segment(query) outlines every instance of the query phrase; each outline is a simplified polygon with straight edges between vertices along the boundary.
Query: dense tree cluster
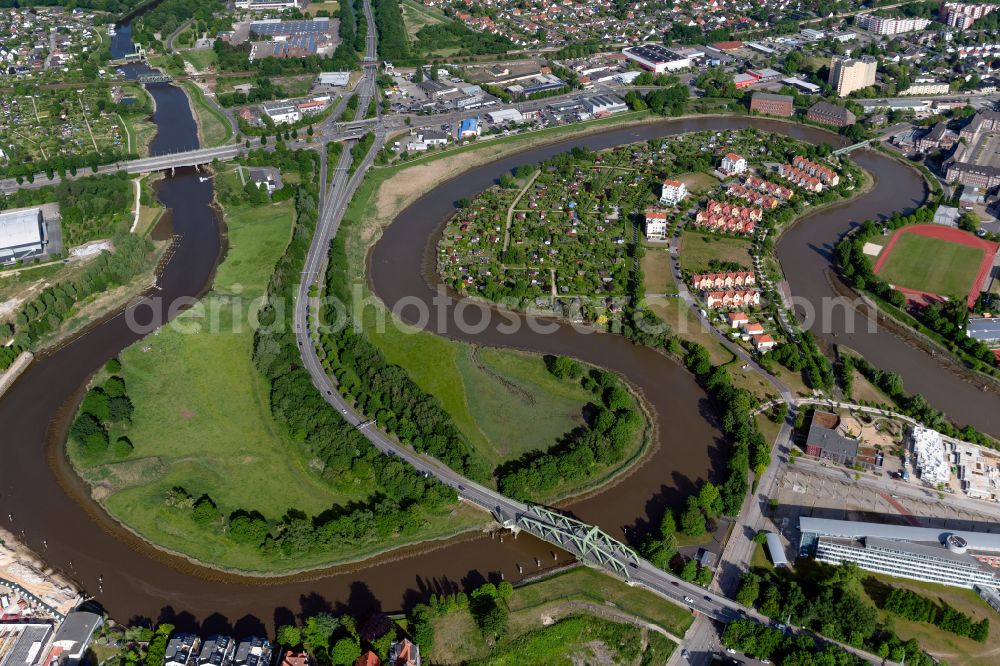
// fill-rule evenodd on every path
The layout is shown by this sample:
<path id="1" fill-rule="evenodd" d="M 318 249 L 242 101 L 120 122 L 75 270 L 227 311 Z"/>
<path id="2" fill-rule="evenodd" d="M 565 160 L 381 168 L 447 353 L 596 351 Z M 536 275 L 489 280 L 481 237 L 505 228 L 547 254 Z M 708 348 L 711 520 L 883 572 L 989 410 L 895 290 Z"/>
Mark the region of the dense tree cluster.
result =
<path id="1" fill-rule="evenodd" d="M 64 244 L 67 248 L 101 238 L 105 238 L 117 231 L 126 231 L 132 219 L 132 209 L 134 202 L 134 190 L 128 174 L 122 172 L 110 175 L 93 176 L 71 180 L 65 180 L 55 185 L 32 189 L 20 189 L 7 196 L 0 195 L 0 205 L 3 209 L 32 206 L 54 201 L 58 203 Z"/>
<path id="2" fill-rule="evenodd" d="M 415 49 L 423 53 L 427 53 L 442 49 L 457 49 L 460 55 L 504 54 L 514 45 L 504 36 L 487 32 L 476 32 L 456 20 L 426 25 L 417 31 Z"/>
<path id="3" fill-rule="evenodd" d="M 324 71 L 358 69 L 359 59 L 353 49 L 353 45 L 343 43 L 329 56 L 312 55 L 298 58 L 283 58 L 267 57 L 249 61 L 250 42 L 235 46 L 220 40 L 215 40 L 213 48 L 217 57 L 219 70 L 227 72 L 254 72 L 266 77 L 311 73 L 315 74 Z"/>
<path id="4" fill-rule="evenodd" d="M 350 325 L 325 340 L 327 369 L 337 378 L 340 393 L 347 399 L 354 401 L 358 409 L 375 420 L 381 428 L 394 434 L 400 441 L 429 454 L 475 480 L 484 481 L 488 475 L 481 463 L 473 454 L 470 445 L 437 399 L 419 388 L 402 367 L 388 363 L 378 348 Z"/>
<path id="5" fill-rule="evenodd" d="M 133 40 L 147 47 L 157 47 L 185 22 L 192 18 L 199 22 L 205 30 L 214 34 L 220 30 L 229 29 L 230 25 L 224 19 L 216 19 L 216 14 L 224 14 L 225 2 L 221 0 L 163 0 L 144 12 L 132 22 Z"/>
<path id="6" fill-rule="evenodd" d="M 889 612 L 910 620 L 932 624 L 943 630 L 984 643 L 988 639 L 990 622 L 987 617 L 977 623 L 969 616 L 945 604 L 938 604 L 934 600 L 904 588 L 894 588 L 886 595 L 882 607 Z"/>
<path id="7" fill-rule="evenodd" d="M 435 640 L 434 619 L 446 616 L 451 613 L 468 610 L 482 633 L 484 639 L 491 644 L 503 637 L 507 630 L 509 611 L 508 603 L 514 592 L 513 587 L 509 582 L 504 581 L 497 584 L 486 582 L 467 595 L 462 592 L 441 595 L 431 594 L 427 604 L 417 604 L 408 614 L 408 630 L 413 639 L 426 653 L 430 652 Z"/>
<path id="8" fill-rule="evenodd" d="M 760 613 L 776 620 L 807 628 L 829 638 L 861 648 L 893 661 L 922 666 L 932 666 L 933 660 L 921 651 L 916 641 L 903 642 L 887 627 L 880 623 L 877 609 L 866 602 L 858 591 L 864 574 L 855 564 L 849 563 L 834 566 L 812 561 L 809 567 L 797 567 L 794 575 L 789 569 L 763 570 L 759 569 L 745 573 L 736 597 L 741 603 L 754 604 Z M 800 650 L 810 646 L 796 643 L 802 638 L 783 637 L 777 629 L 764 627 L 748 620 L 740 620 L 729 625 L 723 639 L 725 644 L 762 658 L 778 656 L 776 663 L 826 663 L 789 660 L 788 649 Z"/>
<path id="9" fill-rule="evenodd" d="M 741 619 L 728 624 L 722 636 L 722 643 L 726 646 L 761 659 L 768 659 L 783 666 L 863 666 L 866 661 L 834 645 L 829 645 L 821 650 L 816 646 L 814 639 L 807 635 L 786 636 L 777 628 L 759 624 L 751 619 Z"/>
<path id="10" fill-rule="evenodd" d="M 274 303 L 294 303 L 301 270 L 317 221 L 318 156 L 308 151 L 291 152 L 281 149 L 272 154 L 259 151 L 247 157 L 251 164 L 297 165 L 301 179 L 295 198 L 296 223 L 289 246 L 276 267 L 268 286 L 268 304 L 260 313 L 261 326 L 255 335 L 254 362 L 270 386 L 270 405 L 275 420 L 308 455 L 322 464 L 322 477 L 331 484 L 351 487 L 357 482 L 378 490 L 364 501 L 335 507 L 313 518 L 293 510 L 277 521 L 233 507 L 227 516 L 218 515 L 216 520 L 233 541 L 263 548 L 277 558 L 319 551 L 333 543 L 350 541 L 361 544 L 383 543 L 389 536 L 412 533 L 423 524 L 424 511 L 440 510 L 456 502 L 454 491 L 432 479 L 425 479 L 408 465 L 396 459 L 387 459 L 325 402 L 301 364 L 291 309 L 277 310 Z M 286 320 L 277 323 L 279 312 Z"/>
<path id="11" fill-rule="evenodd" d="M 115 252 L 103 252 L 91 261 L 79 275 L 73 279 L 46 288 L 32 300 L 24 304 L 17 313 L 12 325 L 0 325 L 0 369 L 6 369 L 17 355 L 36 346 L 38 342 L 59 329 L 62 324 L 74 314 L 76 305 L 90 296 L 127 283 L 149 265 L 148 254 L 152 248 L 149 241 L 132 234 L 121 234 L 113 237 Z"/>
<path id="12" fill-rule="evenodd" d="M 375 22 L 378 33 L 378 41 L 379 55 L 389 61 L 398 62 L 408 61 L 412 56 L 410 44 L 400 6 L 399 0 L 373 0 L 372 4 Z"/>
<path id="13" fill-rule="evenodd" d="M 758 429 L 752 415 L 756 399 L 748 390 L 734 386 L 726 368 L 712 366 L 706 349 L 698 343 L 685 343 L 686 351 L 684 358 L 685 365 L 695 375 L 706 390 L 720 415 L 720 426 L 730 443 L 730 448 L 725 479 L 720 488 L 723 510 L 726 515 L 737 515 L 748 488 L 747 472 L 751 469 L 760 474 L 770 461 L 770 447 Z"/>
<path id="14" fill-rule="evenodd" d="M 110 440 L 109 431 L 112 427 L 126 425 L 131 421 L 134 409 L 133 405 L 126 392 L 125 380 L 121 377 L 114 374 L 101 385 L 92 387 L 85 395 L 77 415 L 70 428 L 70 433 L 72 440 L 82 454 L 89 456 L 97 456 L 107 451 L 110 445 L 115 457 L 120 459 L 128 457 L 134 448 L 131 442 L 125 435 L 117 436 L 113 444 Z M 120 371 L 120 363 L 114 361 L 118 368 Z"/>
<path id="15" fill-rule="evenodd" d="M 532 451 L 502 465 L 495 472 L 499 490 L 507 496 L 525 500 L 542 498 L 562 485 L 577 483 L 594 477 L 610 466 L 621 463 L 643 424 L 643 416 L 635 409 L 633 400 L 614 374 L 595 369 L 581 379 L 583 385 L 595 395 L 596 402 L 588 407 L 589 418 L 586 425 L 576 428 L 547 450 Z"/>
<path id="16" fill-rule="evenodd" d="M 371 650 L 384 662 L 388 662 L 389 651 L 396 634 L 392 624 L 383 613 L 374 613 L 361 623 L 356 623 L 353 617 L 346 615 L 337 616 L 329 613 L 320 613 L 307 618 L 302 625 L 282 625 L 277 628 L 276 640 L 283 647 L 293 649 L 305 649 L 317 663 L 333 666 L 351 666 L 365 650 Z"/>

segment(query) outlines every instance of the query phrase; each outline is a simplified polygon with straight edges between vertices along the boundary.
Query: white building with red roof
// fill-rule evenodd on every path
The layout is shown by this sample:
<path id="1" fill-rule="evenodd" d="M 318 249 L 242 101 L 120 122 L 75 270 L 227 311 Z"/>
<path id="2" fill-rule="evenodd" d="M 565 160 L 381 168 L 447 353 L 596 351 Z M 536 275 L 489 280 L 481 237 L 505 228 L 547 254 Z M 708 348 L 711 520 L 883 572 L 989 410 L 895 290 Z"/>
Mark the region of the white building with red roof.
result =
<path id="1" fill-rule="evenodd" d="M 683 182 L 676 180 L 667 179 L 663 181 L 663 185 L 660 200 L 661 205 L 675 205 L 685 198 L 688 193 Z"/>

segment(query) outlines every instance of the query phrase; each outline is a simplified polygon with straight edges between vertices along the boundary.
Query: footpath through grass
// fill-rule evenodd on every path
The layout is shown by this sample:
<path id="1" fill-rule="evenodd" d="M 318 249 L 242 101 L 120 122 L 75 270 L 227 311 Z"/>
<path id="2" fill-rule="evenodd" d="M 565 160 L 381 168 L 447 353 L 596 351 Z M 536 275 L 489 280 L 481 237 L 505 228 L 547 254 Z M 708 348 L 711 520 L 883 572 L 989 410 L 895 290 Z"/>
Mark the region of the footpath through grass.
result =
<path id="1" fill-rule="evenodd" d="M 957 296 L 963 298 L 969 293 L 983 257 L 982 249 L 912 233 L 904 233 L 899 236 L 878 275 L 891 284 L 944 296 Z"/>
<path id="2" fill-rule="evenodd" d="M 499 664 L 635 663 L 641 654 L 643 663 L 665 663 L 677 645 L 659 632 L 639 626 L 650 623 L 675 636 L 683 636 L 694 619 L 689 611 L 643 589 L 628 586 L 611 576 L 583 565 L 517 588 L 507 603 L 510 612 L 507 633 L 495 646 L 487 645 L 472 615 L 466 607 L 434 618 L 434 645 L 428 656 L 437 664 L 472 663 Z M 644 639 L 647 644 L 645 652 L 641 647 Z"/>
<path id="3" fill-rule="evenodd" d="M 207 101 L 201 88 L 189 81 L 184 81 L 183 85 L 191 101 L 198 124 L 203 147 L 214 147 L 222 145 L 229 141 L 232 136 L 232 127 L 229 122 L 221 112 Z"/>

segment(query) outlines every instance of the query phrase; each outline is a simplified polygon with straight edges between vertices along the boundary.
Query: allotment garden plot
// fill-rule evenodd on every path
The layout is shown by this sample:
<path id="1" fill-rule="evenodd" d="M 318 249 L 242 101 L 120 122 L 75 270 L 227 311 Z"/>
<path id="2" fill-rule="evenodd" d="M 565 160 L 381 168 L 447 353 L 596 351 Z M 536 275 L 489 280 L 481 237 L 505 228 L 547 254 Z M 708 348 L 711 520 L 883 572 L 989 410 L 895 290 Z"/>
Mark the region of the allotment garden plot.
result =
<path id="1" fill-rule="evenodd" d="M 5 111 L 0 126 L 0 140 L 10 162 L 38 162 L 69 155 L 78 155 L 110 151 L 123 154 L 127 152 L 128 138 L 115 110 L 118 105 L 106 92 L 78 91 L 61 90 L 6 98 L 2 103 Z"/>
<path id="2" fill-rule="evenodd" d="M 599 153 L 581 153 L 575 157 L 561 156 L 535 174 L 516 180 L 505 178 L 503 184 L 480 195 L 475 201 L 461 209 L 448 224 L 439 247 L 439 266 L 444 279 L 455 289 L 496 301 L 508 301 L 515 307 L 554 308 L 560 302 L 573 302 L 599 316 L 620 312 L 629 272 L 633 267 L 632 246 L 636 238 L 634 212 L 652 197 L 654 178 L 633 155 L 633 149 L 627 148 Z"/>

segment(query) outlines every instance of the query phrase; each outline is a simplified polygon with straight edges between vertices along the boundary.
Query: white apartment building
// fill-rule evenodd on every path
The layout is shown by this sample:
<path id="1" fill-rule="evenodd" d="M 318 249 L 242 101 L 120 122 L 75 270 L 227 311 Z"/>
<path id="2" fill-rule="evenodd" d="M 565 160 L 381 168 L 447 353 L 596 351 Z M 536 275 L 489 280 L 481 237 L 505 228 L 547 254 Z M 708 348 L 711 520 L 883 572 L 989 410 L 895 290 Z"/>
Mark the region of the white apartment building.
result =
<path id="1" fill-rule="evenodd" d="M 661 241 L 666 240 L 667 236 L 667 215 L 664 211 L 647 210 L 645 214 L 645 234 L 648 240 Z"/>
<path id="2" fill-rule="evenodd" d="M 745 158 L 735 153 L 729 152 L 723 158 L 720 165 L 720 171 L 729 176 L 742 174 L 747 170 L 748 166 Z"/>
<path id="3" fill-rule="evenodd" d="M 878 35 L 894 35 L 914 31 L 923 30 L 930 24 L 930 19 L 915 17 L 885 17 L 872 14 L 860 14 L 855 17 L 855 24 L 860 28 Z"/>
<path id="4" fill-rule="evenodd" d="M 684 199 L 688 193 L 683 182 L 668 179 L 663 182 L 663 185 L 660 200 L 661 205 L 675 205 Z"/>

